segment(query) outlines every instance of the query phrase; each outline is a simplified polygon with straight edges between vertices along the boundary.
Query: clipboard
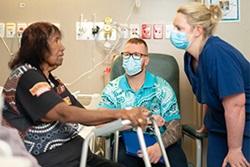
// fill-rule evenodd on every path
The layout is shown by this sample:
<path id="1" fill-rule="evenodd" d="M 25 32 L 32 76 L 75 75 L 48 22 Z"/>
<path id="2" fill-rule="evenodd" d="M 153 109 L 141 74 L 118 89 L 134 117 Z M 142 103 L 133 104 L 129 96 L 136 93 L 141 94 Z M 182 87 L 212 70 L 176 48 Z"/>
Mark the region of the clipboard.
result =
<path id="1" fill-rule="evenodd" d="M 126 152 L 126 154 L 131 155 L 137 157 L 139 157 L 138 153 L 137 155 L 138 150 L 141 150 L 137 134 L 136 132 L 130 130 L 126 130 L 121 132 L 123 141 L 125 146 Z M 156 143 L 157 141 L 157 139 L 152 135 L 143 134 L 145 139 L 146 147 L 150 146 Z M 162 156 L 158 162 L 159 163 L 165 164 L 163 156 Z"/>

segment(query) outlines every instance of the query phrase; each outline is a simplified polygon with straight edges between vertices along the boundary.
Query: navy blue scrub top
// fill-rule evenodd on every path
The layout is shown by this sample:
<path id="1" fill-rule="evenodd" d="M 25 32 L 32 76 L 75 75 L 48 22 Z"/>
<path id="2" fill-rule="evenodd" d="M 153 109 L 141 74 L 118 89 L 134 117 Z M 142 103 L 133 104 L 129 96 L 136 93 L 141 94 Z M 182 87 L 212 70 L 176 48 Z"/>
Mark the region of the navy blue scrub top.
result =
<path id="1" fill-rule="evenodd" d="M 219 37 L 211 36 L 207 41 L 200 55 L 198 65 L 196 72 L 194 72 L 192 65 L 192 61 L 193 57 L 187 52 L 185 53 L 184 62 L 184 69 L 187 76 L 192 86 L 192 90 L 196 96 L 198 102 L 203 104 L 207 104 L 209 108 L 205 117 L 204 122 L 208 130 L 221 133 L 226 133 L 226 127 L 224 113 L 224 109 L 222 103 L 222 98 L 235 94 L 246 93 L 246 121 L 244 134 L 250 137 L 250 69 L 250 64 L 238 50 L 226 42 L 220 39 Z"/>

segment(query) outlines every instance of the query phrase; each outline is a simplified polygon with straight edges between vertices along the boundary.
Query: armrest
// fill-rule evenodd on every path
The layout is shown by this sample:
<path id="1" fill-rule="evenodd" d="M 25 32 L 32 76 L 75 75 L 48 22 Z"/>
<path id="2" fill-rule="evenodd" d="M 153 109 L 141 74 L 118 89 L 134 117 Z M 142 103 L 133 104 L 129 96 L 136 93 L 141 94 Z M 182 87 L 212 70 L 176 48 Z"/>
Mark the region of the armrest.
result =
<path id="1" fill-rule="evenodd" d="M 182 126 L 183 130 L 183 134 L 184 134 L 188 136 L 196 141 L 196 165 L 197 167 L 201 167 L 202 163 L 202 144 L 203 138 L 207 138 L 208 136 L 208 134 L 206 133 L 198 133 L 195 131 L 199 129 L 199 127 L 192 124 L 183 124 Z"/>
<path id="2" fill-rule="evenodd" d="M 184 134 L 189 136 L 190 137 L 194 139 L 198 139 L 196 138 L 200 139 L 207 138 L 208 136 L 208 134 L 206 133 L 198 133 L 195 131 L 199 129 L 199 127 L 192 124 L 184 124 L 182 125 L 183 131 Z"/>

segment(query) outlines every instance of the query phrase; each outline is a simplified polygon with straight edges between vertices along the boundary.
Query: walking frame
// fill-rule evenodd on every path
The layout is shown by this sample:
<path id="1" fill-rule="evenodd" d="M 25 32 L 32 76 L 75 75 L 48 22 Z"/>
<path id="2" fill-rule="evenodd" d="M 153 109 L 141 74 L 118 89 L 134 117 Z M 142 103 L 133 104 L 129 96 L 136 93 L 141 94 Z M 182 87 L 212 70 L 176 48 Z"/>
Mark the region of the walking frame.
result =
<path id="1" fill-rule="evenodd" d="M 128 120 L 123 120 L 119 119 L 117 120 L 109 123 L 104 126 L 94 129 L 87 135 L 83 144 L 82 151 L 80 166 L 81 167 L 85 167 L 87 162 L 87 153 L 90 140 L 93 136 L 100 137 L 104 137 L 109 136 L 113 133 L 119 133 L 119 129 L 120 130 L 126 125 L 134 125 Z M 166 167 L 170 167 L 170 164 L 163 143 L 159 129 L 155 120 L 152 116 L 147 117 L 153 124 L 155 131 L 156 136 L 158 140 L 165 163 Z M 146 167 L 151 167 L 151 165 L 146 148 L 145 139 L 144 141 L 143 133 L 142 129 L 139 127 L 137 127 L 137 134 L 140 145 L 142 151 L 143 157 L 144 162 Z M 115 143 L 114 150 L 118 154 L 118 140 L 116 139 Z M 116 163 L 117 161 L 117 156 L 119 155 L 115 154 L 114 155 L 114 159 Z"/>

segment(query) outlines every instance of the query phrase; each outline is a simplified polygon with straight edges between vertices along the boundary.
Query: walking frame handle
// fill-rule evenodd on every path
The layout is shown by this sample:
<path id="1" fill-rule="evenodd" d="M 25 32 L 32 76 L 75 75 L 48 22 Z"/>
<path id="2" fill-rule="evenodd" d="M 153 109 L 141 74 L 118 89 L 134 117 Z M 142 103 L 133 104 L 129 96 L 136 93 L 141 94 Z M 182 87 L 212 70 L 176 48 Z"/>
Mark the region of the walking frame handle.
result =
<path id="1" fill-rule="evenodd" d="M 80 167 L 84 167 L 86 166 L 88 147 L 88 143 L 89 145 L 90 139 L 94 136 L 105 136 L 110 134 L 121 129 L 126 125 L 132 125 L 131 121 L 127 120 L 121 121 L 123 120 L 119 119 L 118 120 L 111 122 L 106 125 L 99 128 L 97 128 L 93 130 L 87 135 L 83 144 L 81 158 Z M 150 161 L 149 160 L 145 142 L 143 135 L 142 129 L 139 127 L 137 127 L 138 136 L 140 143 L 140 144 L 144 157 L 145 166 L 147 167 L 151 167 Z"/>

